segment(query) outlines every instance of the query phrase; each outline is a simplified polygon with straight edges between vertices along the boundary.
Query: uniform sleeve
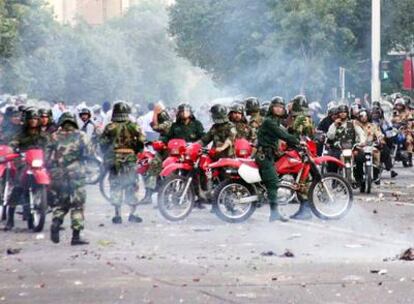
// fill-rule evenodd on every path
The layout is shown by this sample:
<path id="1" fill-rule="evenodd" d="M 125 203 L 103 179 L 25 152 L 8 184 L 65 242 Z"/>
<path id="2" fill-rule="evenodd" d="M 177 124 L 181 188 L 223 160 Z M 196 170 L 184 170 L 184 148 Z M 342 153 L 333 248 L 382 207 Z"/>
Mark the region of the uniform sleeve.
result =
<path id="1" fill-rule="evenodd" d="M 289 134 L 286 129 L 283 128 L 276 122 L 268 120 L 268 125 L 269 123 L 272 131 L 273 132 L 274 132 L 276 137 L 286 142 L 287 142 L 288 145 L 297 145 L 300 143 L 298 139 L 293 135 Z"/>
<path id="2" fill-rule="evenodd" d="M 332 123 L 329 128 L 327 134 L 327 138 L 330 140 L 334 140 L 335 138 L 337 128 L 335 124 L 336 123 Z"/>
<path id="3" fill-rule="evenodd" d="M 201 137 L 201 140 L 204 146 L 207 146 L 213 139 L 213 128 L 215 127 L 212 127 L 208 132 Z"/>
<path id="4" fill-rule="evenodd" d="M 197 123 L 196 128 L 197 128 L 196 132 L 197 136 L 197 140 L 201 139 L 205 134 L 204 129 L 204 128 L 201 122 L 197 121 Z"/>

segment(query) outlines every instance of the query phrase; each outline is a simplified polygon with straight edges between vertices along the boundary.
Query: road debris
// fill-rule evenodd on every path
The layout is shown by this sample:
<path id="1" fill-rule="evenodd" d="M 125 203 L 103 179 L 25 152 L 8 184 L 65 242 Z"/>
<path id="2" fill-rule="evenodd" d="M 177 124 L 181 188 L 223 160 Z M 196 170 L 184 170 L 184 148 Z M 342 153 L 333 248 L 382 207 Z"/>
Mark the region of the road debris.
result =
<path id="1" fill-rule="evenodd" d="M 414 248 L 410 248 L 406 250 L 400 255 L 399 259 L 401 260 L 410 261 L 414 261 Z"/>
<path id="2" fill-rule="evenodd" d="M 370 273 L 381 275 L 384 275 L 388 273 L 389 272 L 385 269 L 372 269 L 374 270 L 370 270 Z"/>
<path id="3" fill-rule="evenodd" d="M 275 252 L 271 251 L 266 251 L 264 252 L 263 253 L 262 251 L 261 256 L 265 256 L 267 257 L 272 256 L 276 256 L 277 254 Z"/>
<path id="4" fill-rule="evenodd" d="M 8 248 L 7 251 L 6 251 L 8 255 L 13 255 L 18 254 L 20 253 L 22 249 L 20 248 Z"/>
<path id="5" fill-rule="evenodd" d="M 280 257 L 284 257 L 291 258 L 295 257 L 294 253 L 290 250 L 288 249 L 286 249 L 284 253 L 281 255 L 280 256 Z"/>

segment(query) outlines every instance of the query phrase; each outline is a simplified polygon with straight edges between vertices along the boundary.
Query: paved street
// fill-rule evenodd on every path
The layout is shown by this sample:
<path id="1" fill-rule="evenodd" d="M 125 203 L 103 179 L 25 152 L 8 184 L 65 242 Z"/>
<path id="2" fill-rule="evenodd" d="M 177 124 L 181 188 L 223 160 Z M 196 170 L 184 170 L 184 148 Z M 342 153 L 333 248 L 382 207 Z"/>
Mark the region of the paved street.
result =
<path id="1" fill-rule="evenodd" d="M 171 223 L 164 220 L 152 206 L 144 206 L 140 208 L 144 223 L 115 226 L 111 224 L 112 208 L 101 197 L 96 187 L 88 188 L 87 225 L 85 236 L 92 245 L 74 248 L 70 246 L 70 231 L 67 220 L 60 245 L 52 244 L 49 239 L 49 222 L 43 234 L 28 233 L 24 228 L 24 223 L 18 220 L 18 229 L 11 233 L 1 232 L 0 287 L 0 303 L 248 303 L 414 303 L 414 262 L 399 261 L 395 257 L 414 244 L 413 222 L 414 216 L 414 173 L 412 169 L 399 169 L 400 176 L 391 182 L 387 175 L 380 188 L 375 188 L 375 195 L 358 195 L 352 212 L 344 219 L 337 222 L 325 222 L 315 219 L 310 222 L 268 223 L 268 206 L 258 210 L 247 223 L 232 225 L 222 222 L 207 210 L 195 210 L 185 222 Z M 6 255 L 6 248 L 21 248 L 21 252 L 14 255 Z M 283 256 L 287 249 L 293 253 L 294 257 Z"/>

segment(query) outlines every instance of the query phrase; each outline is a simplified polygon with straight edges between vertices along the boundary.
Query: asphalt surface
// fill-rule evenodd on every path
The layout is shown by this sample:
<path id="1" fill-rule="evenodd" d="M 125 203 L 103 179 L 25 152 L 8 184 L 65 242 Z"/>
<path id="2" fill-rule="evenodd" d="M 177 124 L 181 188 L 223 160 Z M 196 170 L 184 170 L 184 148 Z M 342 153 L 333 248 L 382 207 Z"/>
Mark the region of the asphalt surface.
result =
<path id="1" fill-rule="evenodd" d="M 69 245 L 71 235 L 68 218 L 65 223 L 66 230 L 61 233 L 61 244 L 55 245 L 49 239 L 50 215 L 44 232 L 36 234 L 27 231 L 23 222 L 18 218 L 16 230 L 9 232 L 0 231 L 0 303 L 220 303 L 414 303 L 414 262 L 402 261 L 397 258 L 404 250 L 414 246 L 414 169 L 401 169 L 396 179 L 390 180 L 387 173 L 382 183 L 371 195 L 358 195 L 352 210 L 347 217 L 339 221 L 325 222 L 315 218 L 309 222 L 268 223 L 268 206 L 258 209 L 250 220 L 241 224 L 225 224 L 207 209 L 194 211 L 187 220 L 179 223 L 170 223 L 163 219 L 152 205 L 140 206 L 139 211 L 145 222 L 138 224 L 127 223 L 127 208 L 124 208 L 124 224 L 115 226 L 111 222 L 112 208 L 100 195 L 97 187 L 89 186 L 86 213 L 87 226 L 84 235 L 92 244 L 76 248 Z M 6 254 L 7 249 L 22 249 L 18 254 Z M 287 250 L 295 256 L 286 258 Z"/>

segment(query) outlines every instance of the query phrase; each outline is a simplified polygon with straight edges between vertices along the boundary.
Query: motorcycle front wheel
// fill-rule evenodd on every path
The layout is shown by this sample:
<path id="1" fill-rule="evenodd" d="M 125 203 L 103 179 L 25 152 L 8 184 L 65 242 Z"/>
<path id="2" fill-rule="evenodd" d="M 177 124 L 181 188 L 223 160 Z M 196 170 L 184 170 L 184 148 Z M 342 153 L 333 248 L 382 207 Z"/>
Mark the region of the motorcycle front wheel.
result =
<path id="1" fill-rule="evenodd" d="M 26 210 L 28 211 L 27 218 L 27 222 L 28 228 L 36 232 L 41 232 L 44 226 L 46 217 L 48 204 L 47 203 L 47 190 L 45 186 L 37 186 L 32 189 L 32 193 L 27 195 L 28 199 L 27 203 L 29 204 Z M 30 208 L 30 205 L 32 205 L 33 209 Z"/>
<path id="2" fill-rule="evenodd" d="M 164 180 L 160 187 L 158 194 L 158 208 L 162 216 L 166 219 L 170 221 L 179 221 L 183 220 L 188 217 L 194 207 L 195 197 L 192 185 L 188 185 L 188 177 L 182 176 L 173 175 Z M 184 190 L 186 190 L 186 194 L 184 196 Z"/>
<path id="3" fill-rule="evenodd" d="M 316 180 L 312 182 L 309 191 L 309 201 L 312 211 L 318 218 L 326 220 L 335 220 L 344 217 L 351 209 L 353 202 L 353 194 L 352 189 L 348 181 L 343 177 L 334 173 L 329 173 L 322 176 L 321 180 Z"/>

